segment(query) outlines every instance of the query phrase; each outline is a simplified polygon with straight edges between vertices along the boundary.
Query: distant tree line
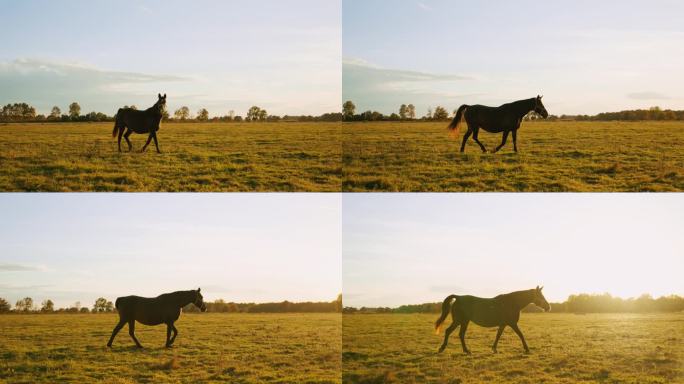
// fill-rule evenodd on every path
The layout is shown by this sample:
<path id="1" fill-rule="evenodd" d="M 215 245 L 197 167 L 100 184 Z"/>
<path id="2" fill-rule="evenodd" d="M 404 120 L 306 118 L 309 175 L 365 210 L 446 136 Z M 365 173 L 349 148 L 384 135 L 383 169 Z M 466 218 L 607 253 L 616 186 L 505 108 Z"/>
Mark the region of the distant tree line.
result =
<path id="1" fill-rule="evenodd" d="M 242 303 L 226 302 L 222 299 L 205 303 L 209 312 L 238 313 L 284 313 L 288 312 L 309 313 L 342 312 L 342 295 L 338 295 L 336 300 L 329 302 L 292 302 L 286 301 L 274 303 Z M 48 299 L 37 305 L 29 296 L 16 302 L 14 308 L 5 298 L 0 298 L 0 313 L 109 313 L 117 311 L 111 301 L 101 297 L 97 299 L 91 308 L 83 307 L 79 301 L 69 307 L 55 309 L 52 300 Z M 182 309 L 186 312 L 195 312 L 199 311 L 194 305 L 190 304 Z"/>
<path id="2" fill-rule="evenodd" d="M 606 294 L 581 294 L 569 296 L 567 300 L 561 303 L 550 303 L 552 312 L 579 313 L 638 313 L 661 312 L 677 312 L 684 311 L 684 298 L 676 295 L 663 296 L 656 299 L 647 294 L 634 298 L 624 299 Z M 344 307 L 343 312 L 364 314 L 375 313 L 440 313 L 442 302 L 409 305 L 403 305 L 397 308 L 381 307 L 363 307 L 359 308 L 349 307 Z M 542 309 L 531 304 L 522 310 L 525 312 L 542 312 Z"/>
<path id="3" fill-rule="evenodd" d="M 210 117 L 208 109 L 200 108 L 194 116 L 186 105 L 175 110 L 171 116 L 168 111 L 164 111 L 163 120 L 167 122 L 244 122 L 259 121 L 274 122 L 278 121 L 293 122 L 310 122 L 322 121 L 326 122 L 343 121 L 342 113 L 325 113 L 319 116 L 305 115 L 287 115 L 281 116 L 268 114 L 266 110 L 256 106 L 250 107 L 245 117 L 236 114 L 231 110 L 227 115 Z M 68 113 L 62 113 L 61 109 L 57 106 L 52 107 L 50 114 L 46 115 L 36 113 L 36 109 L 26 103 L 17 103 L 4 105 L 0 113 L 0 122 L 91 122 L 114 121 L 116 115 L 110 116 L 100 112 L 90 112 L 86 114 L 81 114 L 81 107 L 76 101 L 68 105 Z M 127 105 L 122 108 L 139 109 L 134 105 Z"/>
<path id="4" fill-rule="evenodd" d="M 352 101 L 349 100 L 343 103 L 342 110 L 343 121 L 446 121 L 452 119 L 456 113 L 456 109 L 450 113 L 444 107 L 438 106 L 434 108 L 429 107 L 426 114 L 417 118 L 414 104 L 403 104 L 399 106 L 398 113 L 394 112 L 388 115 L 375 111 L 368 110 L 357 114 L 356 107 Z M 606 112 L 595 115 L 549 115 L 546 120 L 551 121 L 565 120 L 584 121 L 640 121 L 655 120 L 659 121 L 678 120 L 684 120 L 684 110 L 662 110 L 656 106 L 646 110 L 629 110 L 617 112 Z M 531 112 L 522 119 L 528 121 L 542 119 L 535 112 Z"/>

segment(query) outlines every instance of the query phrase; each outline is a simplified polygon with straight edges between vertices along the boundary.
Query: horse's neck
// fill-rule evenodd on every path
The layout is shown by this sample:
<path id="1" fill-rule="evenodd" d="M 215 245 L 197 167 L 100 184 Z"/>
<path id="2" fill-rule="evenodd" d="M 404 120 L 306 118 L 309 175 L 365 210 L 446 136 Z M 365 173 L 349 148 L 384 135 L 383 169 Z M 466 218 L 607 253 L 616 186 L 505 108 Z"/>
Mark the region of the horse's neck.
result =
<path id="1" fill-rule="evenodd" d="M 180 307 L 183 307 L 193 302 L 194 301 L 194 297 L 190 297 L 192 296 L 192 291 L 182 291 L 181 293 L 180 291 L 178 297 L 174 297 L 174 298 L 173 302 Z"/>
<path id="2" fill-rule="evenodd" d="M 532 303 L 534 298 L 534 294 L 532 290 L 527 290 L 525 291 L 521 291 L 513 293 L 515 305 L 520 310 L 527 306 L 528 304 Z"/>

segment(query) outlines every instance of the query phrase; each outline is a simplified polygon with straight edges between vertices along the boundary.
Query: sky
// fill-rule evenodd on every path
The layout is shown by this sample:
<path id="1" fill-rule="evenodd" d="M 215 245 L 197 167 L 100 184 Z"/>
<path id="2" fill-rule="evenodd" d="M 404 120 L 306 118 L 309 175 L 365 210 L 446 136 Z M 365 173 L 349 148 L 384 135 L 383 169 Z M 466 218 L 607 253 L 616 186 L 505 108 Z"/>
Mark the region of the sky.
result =
<path id="1" fill-rule="evenodd" d="M 26 102 L 35 106 L 38 112 L 47 114 L 56 104 L 65 114 L 71 101 L 78 101 L 84 113 L 95 111 L 113 115 L 119 107 L 132 104 L 144 109 L 155 103 L 157 93 L 168 94 L 167 107 L 171 113 L 185 104 L 194 115 L 200 108 L 207 108 L 211 116 L 227 114 L 231 110 L 243 117 L 250 106 L 258 105 L 274 115 L 320 114 L 340 110 L 341 78 L 341 5 L 339 0 L 229 0 L 200 0 L 191 2 L 179 0 L 124 0 L 120 1 L 88 0 L 53 1 L 49 0 L 0 0 L 2 48 L 0 52 L 0 104 Z"/>
<path id="2" fill-rule="evenodd" d="M 541 95 L 550 114 L 587 114 L 659 106 L 663 108 L 684 109 L 684 25 L 681 21 L 684 3 L 678 0 L 532 1 L 394 0 L 343 0 L 343 100 L 353 100 L 358 111 L 375 110 L 385 113 L 397 112 L 402 103 L 414 103 L 418 117 L 425 115 L 429 107 L 442 106 L 452 111 L 462 104 L 496 105 Z"/>
<path id="3" fill-rule="evenodd" d="M 684 238 L 680 235 L 684 224 L 684 201 L 679 194 L 511 194 L 503 193 L 481 194 L 343 194 L 343 289 L 345 306 L 395 306 L 441 301 L 449 294 L 472 295 L 485 297 L 542 286 L 548 302 L 563 302 L 573 293 L 607 293 L 624 298 L 637 297 L 647 292 L 655 297 L 673 294 L 684 295 L 684 280 L 680 277 L 684 266 Z"/>
<path id="4" fill-rule="evenodd" d="M 29 295 L 37 304 L 49 298 L 59 307 L 69 306 L 78 301 L 84 306 L 91 306 L 99 296 L 113 301 L 116 297 L 134 294 L 151 297 L 167 292 L 201 288 L 205 300 L 221 299 L 237 302 L 308 301 L 333 301 L 341 291 L 341 202 L 338 194 L 206 194 L 143 194 L 3 194 L 0 205 L 0 295 L 13 305 L 18 300 Z"/>

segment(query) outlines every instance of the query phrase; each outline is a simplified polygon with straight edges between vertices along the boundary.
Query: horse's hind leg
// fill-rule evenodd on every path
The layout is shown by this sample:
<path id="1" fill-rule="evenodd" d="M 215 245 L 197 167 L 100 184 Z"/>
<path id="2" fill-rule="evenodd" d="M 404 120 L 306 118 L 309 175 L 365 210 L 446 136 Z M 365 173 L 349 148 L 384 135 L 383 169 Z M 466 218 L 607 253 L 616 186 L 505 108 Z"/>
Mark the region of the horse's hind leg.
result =
<path id="1" fill-rule="evenodd" d="M 462 322 L 461 327 L 459 334 L 459 337 L 461 341 L 463 352 L 466 354 L 471 354 L 471 353 L 468 349 L 465 343 L 465 335 L 468 327 L 469 321 L 470 320 L 465 320 L 467 321 Z"/>
<path id="2" fill-rule="evenodd" d="M 505 326 L 506 325 L 501 325 L 503 326 L 499 326 L 494 343 L 492 347 L 493 352 L 496 353 L 497 353 L 497 346 L 500 338 L 504 330 Z"/>
<path id="3" fill-rule="evenodd" d="M 494 153 L 498 152 L 506 143 L 508 135 L 509 135 L 509 131 L 504 131 L 502 137 L 502 141 L 500 145 L 495 148 Z"/>
<path id="4" fill-rule="evenodd" d="M 143 348 L 143 347 L 139 342 L 135 335 L 135 320 L 131 320 L 128 322 L 129 328 L 129 334 L 135 343 L 138 348 Z"/>
<path id="5" fill-rule="evenodd" d="M 117 334 L 126 323 L 126 321 L 122 319 L 120 319 L 118 324 L 115 327 L 109 340 L 107 344 L 108 347 L 111 347 L 114 339 Z"/>
<path id="6" fill-rule="evenodd" d="M 132 145 L 129 139 L 129 137 L 132 133 L 132 130 L 128 129 L 124 135 L 124 137 L 128 145 L 128 147 L 129 153 L 132 149 Z"/>
<path id="7" fill-rule="evenodd" d="M 460 151 L 462 153 L 464 152 L 465 146 L 467 141 L 471 135 L 472 133 L 472 131 L 469 127 L 467 131 L 464 135 L 461 146 Z"/>
<path id="8" fill-rule="evenodd" d="M 439 349 L 438 353 L 439 353 L 443 352 L 447 345 L 450 334 L 459 326 L 459 323 L 455 320 L 453 320 L 452 324 L 446 329 L 443 343 Z"/>
<path id="9" fill-rule="evenodd" d="M 124 132 L 124 127 L 118 127 L 118 151 L 121 152 L 121 139 Z"/>
<path id="10" fill-rule="evenodd" d="M 479 131 L 479 126 L 478 128 L 477 126 L 473 128 L 473 139 L 480 147 L 483 153 L 486 153 L 486 149 L 484 145 L 479 141 L 478 137 Z"/>
<path id="11" fill-rule="evenodd" d="M 519 337 L 523 345 L 524 349 L 526 353 L 529 353 L 529 349 L 524 337 L 522 333 L 517 324 L 515 324 L 510 325 L 510 326 Z"/>

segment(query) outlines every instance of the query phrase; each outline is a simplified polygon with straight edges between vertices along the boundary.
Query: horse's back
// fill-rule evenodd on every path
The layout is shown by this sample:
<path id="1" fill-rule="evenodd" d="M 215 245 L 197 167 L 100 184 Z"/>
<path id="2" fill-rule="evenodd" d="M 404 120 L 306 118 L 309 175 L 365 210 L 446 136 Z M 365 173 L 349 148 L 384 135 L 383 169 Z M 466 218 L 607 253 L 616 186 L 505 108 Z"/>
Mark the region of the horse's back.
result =
<path id="1" fill-rule="evenodd" d="M 458 311 L 467 317 L 467 319 L 483 327 L 493 327 L 501 325 L 503 321 L 503 308 L 501 304 L 501 301 L 496 298 L 483 298 L 475 296 L 466 295 L 464 296 L 458 296 L 456 302 L 458 306 Z"/>

